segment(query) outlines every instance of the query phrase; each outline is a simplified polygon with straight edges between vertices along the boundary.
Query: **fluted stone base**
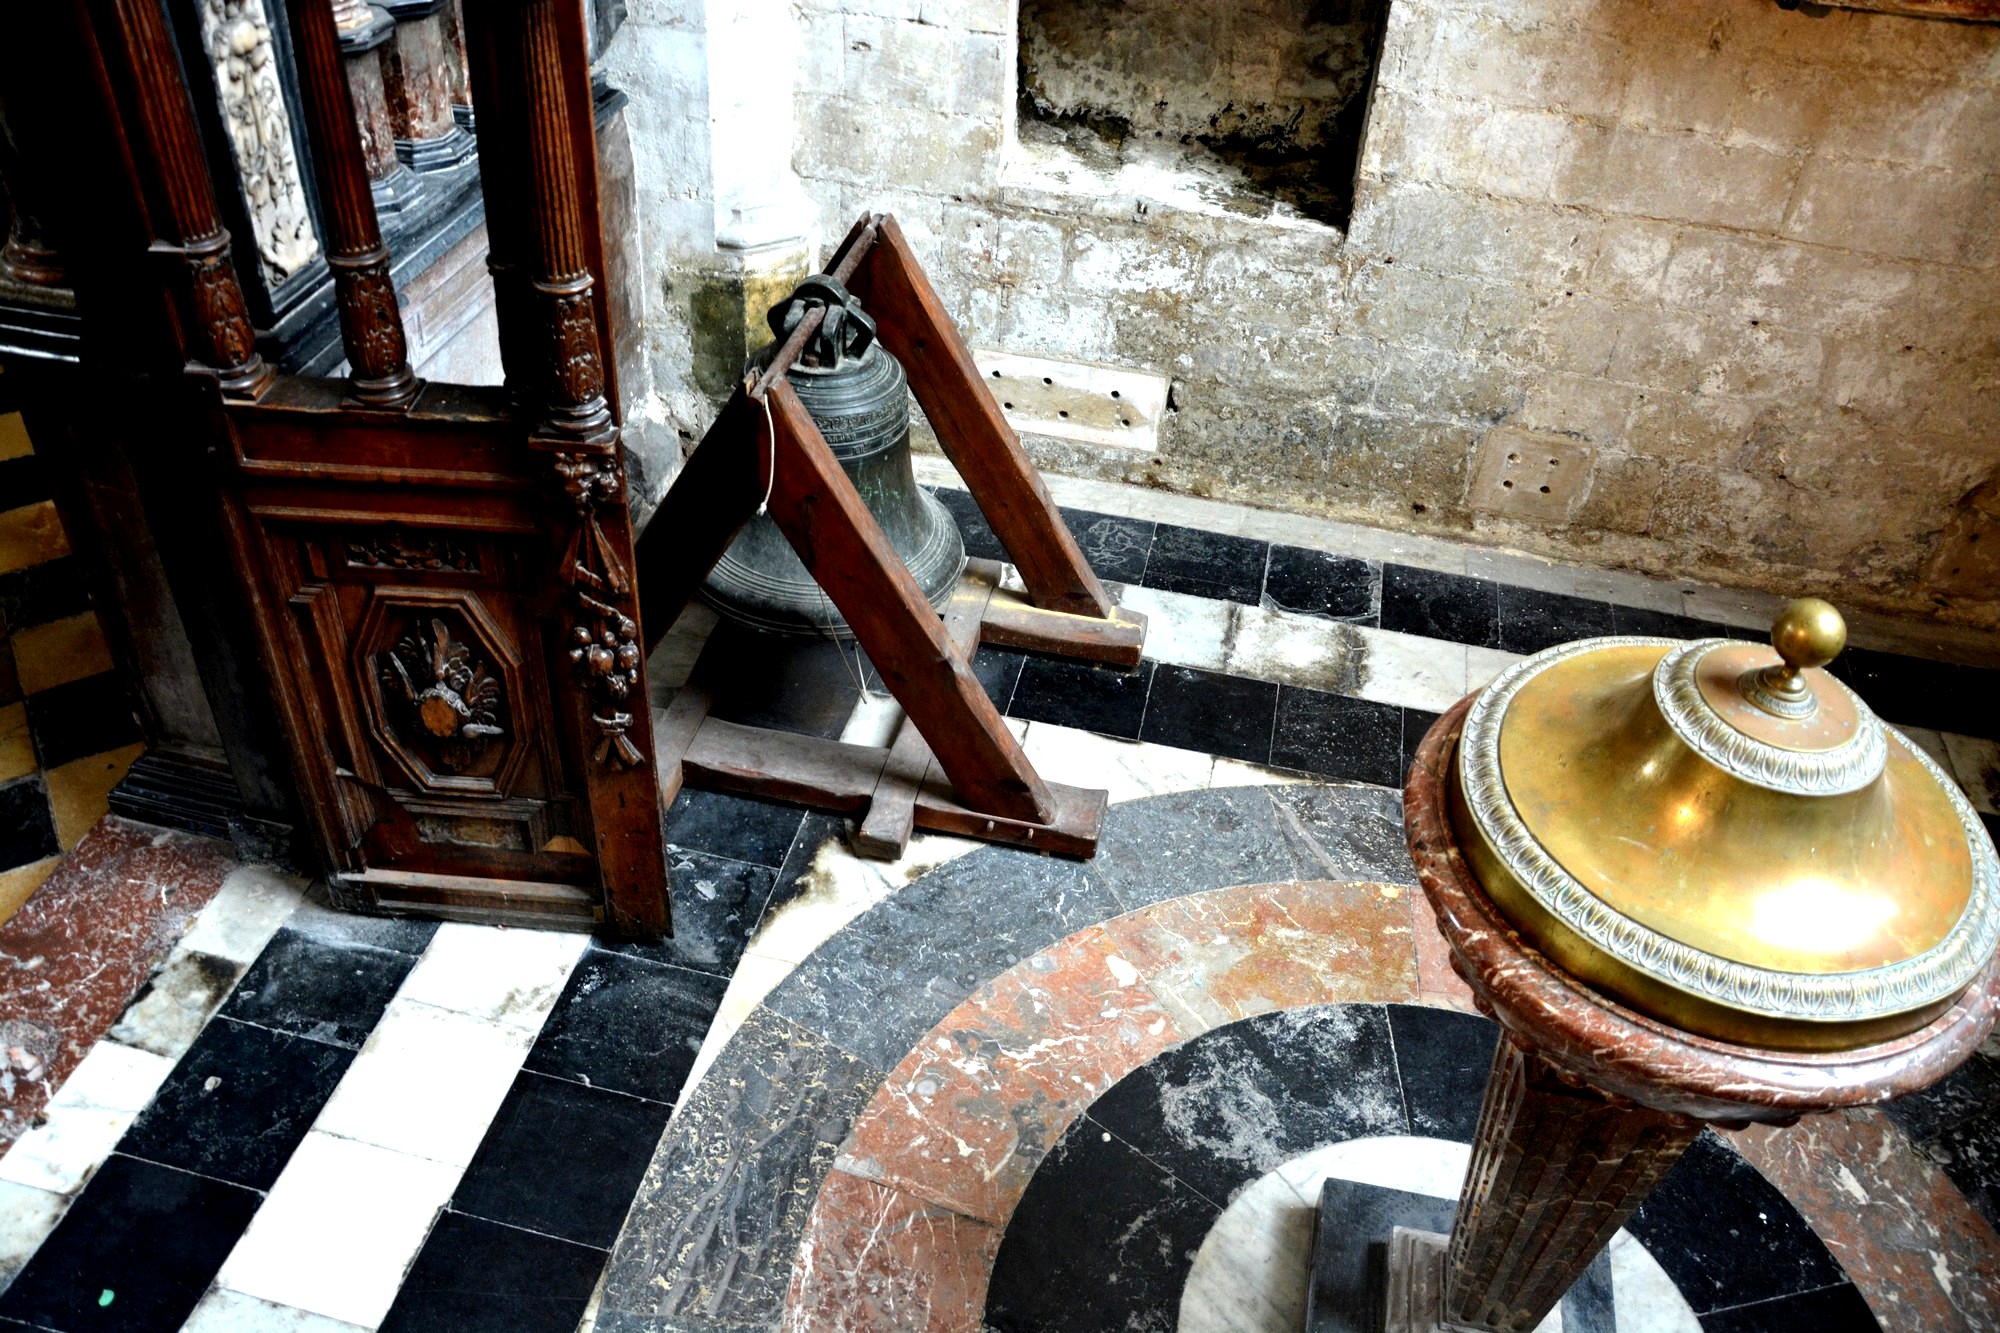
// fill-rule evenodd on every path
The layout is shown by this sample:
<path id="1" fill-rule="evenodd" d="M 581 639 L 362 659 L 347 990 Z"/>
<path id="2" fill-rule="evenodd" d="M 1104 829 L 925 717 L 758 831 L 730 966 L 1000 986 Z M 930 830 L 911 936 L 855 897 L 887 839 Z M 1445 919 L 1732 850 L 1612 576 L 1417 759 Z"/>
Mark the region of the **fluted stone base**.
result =
<path id="1" fill-rule="evenodd" d="M 1498 1045 L 1482 1106 L 1472 1162 L 1453 1229 L 1445 1276 L 1444 1313 L 1448 1325 L 1500 1333 L 1530 1333 L 1559 1302 L 1608 1244 L 1616 1231 L 1660 1181 L 1703 1127 L 1698 1120 L 1613 1099 L 1563 1081 L 1549 1065 L 1504 1039 Z"/>

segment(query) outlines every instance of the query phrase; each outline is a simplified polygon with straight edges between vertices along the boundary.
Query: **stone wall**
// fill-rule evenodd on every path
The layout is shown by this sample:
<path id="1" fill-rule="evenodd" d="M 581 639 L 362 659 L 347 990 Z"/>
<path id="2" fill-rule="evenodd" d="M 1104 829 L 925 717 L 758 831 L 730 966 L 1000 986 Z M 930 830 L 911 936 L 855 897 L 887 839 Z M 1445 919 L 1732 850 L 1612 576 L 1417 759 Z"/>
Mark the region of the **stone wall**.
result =
<path id="1" fill-rule="evenodd" d="M 1218 159 L 1200 161 L 1017 120 L 1018 9 L 1010 0 L 805 0 L 793 13 L 794 155 L 774 172 L 803 181 L 818 215 L 795 230 L 836 238 L 865 207 L 895 212 L 975 345 L 1152 370 L 1174 378 L 1173 404 L 1153 455 L 1031 440 L 1044 467 L 1305 512 L 1459 534 L 1551 555 L 1989 621 L 2000 618 L 1991 562 L 1966 556 L 2000 543 L 1992 479 L 2000 460 L 2000 28 L 1848 11 L 1781 11 L 1772 0 L 1391 0 L 1347 227 L 1327 226 Z M 653 342 L 686 366 L 702 321 L 667 302 L 654 312 Z M 686 138 L 667 97 L 613 68 L 670 142 Z M 619 41 L 652 40 L 645 5 Z M 754 74 L 765 89 L 788 72 L 765 61 Z M 647 236 L 656 297 L 665 266 Z"/>

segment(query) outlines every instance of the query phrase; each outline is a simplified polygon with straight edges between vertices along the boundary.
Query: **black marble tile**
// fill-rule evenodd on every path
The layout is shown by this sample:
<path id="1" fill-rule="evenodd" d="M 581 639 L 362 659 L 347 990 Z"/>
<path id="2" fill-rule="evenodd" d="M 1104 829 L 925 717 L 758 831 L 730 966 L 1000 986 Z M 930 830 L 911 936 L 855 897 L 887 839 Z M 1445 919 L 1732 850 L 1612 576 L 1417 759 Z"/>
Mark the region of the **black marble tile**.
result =
<path id="1" fill-rule="evenodd" d="M 1087 1116 L 1074 1123 L 1036 1171 L 1005 1232 L 987 1289 L 986 1324 L 997 1333 L 1101 1333 L 1105 1330 L 1166 1333 L 1176 1326 L 1181 1292 L 1195 1254 L 1221 1208 Z"/>
<path id="2" fill-rule="evenodd" d="M 1089 872 L 1118 903 L 1111 915 L 1189 894 L 1238 885 L 1348 876 L 1330 874 L 1327 863 L 1290 814 L 1274 805 L 1270 793 L 1291 789 L 1251 786 L 1175 793 L 1111 806 L 1103 823 L 1096 857 L 1089 863 Z"/>
<path id="3" fill-rule="evenodd" d="M 968 557 L 1006 561 L 1009 557 L 969 492 L 949 487 L 936 487 L 930 491 L 952 516 L 960 531 Z"/>
<path id="4" fill-rule="evenodd" d="M 439 1217 L 408 1273 L 380 1329 L 382 1333 L 573 1333 L 584 1313 L 606 1260 L 605 1251 L 447 1211 Z"/>
<path id="5" fill-rule="evenodd" d="M 1855 1287 L 1844 1281 L 1838 1285 L 1803 1294 L 1703 1314 L 1699 1320 L 1704 1333 L 1877 1333 L 1881 1327 Z"/>
<path id="6" fill-rule="evenodd" d="M 1993 1106 L 2000 1106 L 2000 1061 L 1975 1053 L 1967 1062 L 1927 1088 L 1880 1106 L 1881 1111 L 1914 1141 L 1921 1143 L 1932 1140 L 1945 1130 Z"/>
<path id="7" fill-rule="evenodd" d="M 269 1189 L 354 1058 L 354 1051 L 220 1017 L 211 1020 L 117 1147 L 122 1153 L 258 1189 Z"/>
<path id="8" fill-rule="evenodd" d="M 1382 567 L 1378 562 L 1286 545 L 1272 545 L 1263 601 L 1280 609 L 1361 624 L 1375 624 L 1379 620 Z"/>
<path id="9" fill-rule="evenodd" d="M 225 1016 L 358 1051 L 417 959 L 408 954 L 369 947 L 328 943 L 286 927 L 275 934 L 230 994 L 220 1012 Z"/>
<path id="10" fill-rule="evenodd" d="M 891 1068 L 932 1027 L 990 977 L 1076 931 L 1117 914 L 1121 907 L 1078 862 L 990 846 L 940 866 L 908 885 L 840 931 L 773 989 L 765 1005 L 885 1068 Z"/>
<path id="11" fill-rule="evenodd" d="M 1697 1314 L 1833 1286 L 1845 1279 L 1840 1267 L 1794 1208 L 1764 1177 L 1712 1133 L 1703 1133 L 1627 1222 L 1627 1228 L 1661 1265 Z"/>
<path id="12" fill-rule="evenodd" d="M 1150 521 L 1065 508 L 1059 513 L 1100 579 L 1137 584 L 1143 579 L 1154 538 L 1156 524 Z"/>
<path id="13" fill-rule="evenodd" d="M 1260 540 L 1159 523 L 1141 582 L 1149 588 L 1253 605 L 1260 603 L 1269 551 L 1268 544 Z"/>
<path id="14" fill-rule="evenodd" d="M 726 979 L 733 971 L 765 907 L 777 874 L 775 869 L 674 847 L 668 854 L 672 904 L 673 937 L 653 941 L 603 940 L 599 948 L 711 973 Z"/>
<path id="15" fill-rule="evenodd" d="M 1470 576 L 1385 563 L 1382 573 L 1380 628 L 1484 647 L 1498 647 L 1498 585 Z"/>
<path id="16" fill-rule="evenodd" d="M 829 841 L 847 838 L 850 822 L 841 816 L 820 812 L 808 812 L 783 863 L 776 873 L 772 888 L 759 919 L 760 923 L 781 907 L 813 889 L 817 881 L 814 865 L 819 852 Z"/>
<path id="17" fill-rule="evenodd" d="M 17 702 L 22 698 L 16 665 L 13 653 L 11 637 L 6 633 L 4 622 L 0 622 L 0 706 Z"/>
<path id="18" fill-rule="evenodd" d="M 1498 585 L 1497 606 L 1499 647 L 1506 651 L 1529 654 L 1575 640 L 1614 634 L 1613 606 L 1602 601 L 1510 585 Z"/>
<path id="19" fill-rule="evenodd" d="M 1923 727 L 2000 740 L 2000 671 L 1921 659 L 1877 650 L 1851 649 L 1836 659 L 1830 669 L 1856 691 L 1886 722 Z"/>
<path id="20" fill-rule="evenodd" d="M 1295 785 L 1268 788 L 1269 798 L 1293 830 L 1311 847 L 1317 864 L 1325 868 L 1316 877 L 1333 880 L 1364 880 L 1415 885 L 1417 881 L 1403 829 L 1401 797 L 1398 791 L 1372 787 Z"/>
<path id="21" fill-rule="evenodd" d="M 594 947 L 585 954 L 555 1005 L 525 1063 L 528 1069 L 667 1103 L 675 1102 L 728 983 L 725 978 Z"/>
<path id="22" fill-rule="evenodd" d="M 1612 634 L 1661 637 L 1685 640 L 1695 640 L 1718 637 L 1745 637 L 1746 633 L 1722 624 L 1677 614 L 1613 604 L 1612 609 Z"/>
<path id="23" fill-rule="evenodd" d="M 523 1070 L 508 1093 L 460 1183 L 451 1205 L 455 1211 L 602 1248 L 611 1246 L 672 1110 L 669 1105 Z"/>
<path id="24" fill-rule="evenodd" d="M 50 499 L 52 495 L 43 459 L 33 454 L 27 454 L 0 461 L 0 510 L 10 510 Z"/>
<path id="25" fill-rule="evenodd" d="M 298 909 L 286 923 L 286 929 L 329 945 L 370 947 L 418 957 L 427 949 L 441 922 L 415 918 L 370 916 L 354 912 L 334 910 L 317 901 L 309 900 Z M 312 893 L 324 891 L 316 886 Z"/>
<path id="26" fill-rule="evenodd" d="M 982 644 L 976 651 L 970 665 L 975 675 L 998 711 L 1005 715 L 1011 706 L 1017 684 L 1027 658 L 1026 654 Z"/>
<path id="27" fill-rule="evenodd" d="M 1921 1146 L 1924 1153 L 1935 1160 L 1972 1205 L 1995 1228 L 2000 1230 L 2000 1102 L 1990 1102 L 1983 1111 L 1951 1124 Z"/>
<path id="28" fill-rule="evenodd" d="M 621 1317 L 599 1327 L 622 1328 L 725 1329 L 777 1327 L 805 1221 L 850 1124 L 886 1075 L 884 1071 L 761 1006 L 754 1010 L 696 1087 L 652 1158 L 613 1253 L 605 1281 L 604 1312 Z"/>
<path id="29" fill-rule="evenodd" d="M 58 854 L 61 849 L 53 826 L 52 815 L 42 777 L 37 773 L 0 786 L 0 872 Z"/>
<path id="30" fill-rule="evenodd" d="M 774 868 L 782 864 L 806 812 L 802 808 L 754 798 L 684 787 L 669 809 L 666 824 L 667 840 L 674 846 Z"/>
<path id="31" fill-rule="evenodd" d="M 71 616 L 89 609 L 91 602 L 86 578 L 80 557 L 68 555 L 0 576 L 0 622 L 13 631 Z"/>
<path id="32" fill-rule="evenodd" d="M 1410 1133 L 1387 1017 L 1381 1005 L 1349 1004 L 1285 1010 L 1227 1024 L 1173 1048 L 1122 1079 L 1092 1105 L 1089 1115 L 1153 1161 L 1212 1200 L 1226 1203 L 1238 1189 L 1295 1156 L 1319 1146 L 1362 1136 Z"/>
<path id="33" fill-rule="evenodd" d="M 1439 720 L 1441 714 L 1407 707 L 1402 710 L 1401 735 L 1401 769 L 1406 779 L 1409 770 L 1424 739 L 1433 725 Z"/>
<path id="34" fill-rule="evenodd" d="M 838 738 L 860 697 L 861 684 L 870 664 L 852 641 L 759 634 L 724 620 L 711 636 L 701 664 L 717 683 L 710 715 L 724 721 L 826 738 Z"/>
<path id="35" fill-rule="evenodd" d="M 1148 660 L 1134 672 L 1045 657 L 1029 657 L 1024 659 L 1008 711 L 1010 716 L 1067 726 L 1125 739 L 1138 738 L 1156 665 Z"/>
<path id="36" fill-rule="evenodd" d="M 180 1328 L 263 1200 L 255 1191 L 115 1153 L 101 1166 L 54 1231 L 0 1297 L 0 1321 L 20 1320 L 34 1327 L 74 1333 L 169 1333 Z"/>
<path id="37" fill-rule="evenodd" d="M 1404 779 L 1402 709 L 1393 705 L 1286 685 L 1279 693 L 1269 763 L 1338 780 L 1365 782 L 1400 788 Z"/>
<path id="38" fill-rule="evenodd" d="M 1397 1063 L 1413 1134 L 1472 1142 L 1498 1035 L 1496 1024 L 1484 1018 L 1429 1006 L 1390 1004 L 1387 1010 Z M 1431 928 L 1426 920 L 1418 929 Z"/>
<path id="39" fill-rule="evenodd" d="M 28 697 L 25 710 L 41 764 L 45 769 L 144 740 L 128 689 L 116 672 L 105 672 L 41 691 Z"/>
<path id="40" fill-rule="evenodd" d="M 1142 741 L 1263 764 L 1272 753 L 1273 718 L 1278 706 L 1279 688 L 1274 683 L 1164 663 L 1156 666 L 1139 736 Z"/>

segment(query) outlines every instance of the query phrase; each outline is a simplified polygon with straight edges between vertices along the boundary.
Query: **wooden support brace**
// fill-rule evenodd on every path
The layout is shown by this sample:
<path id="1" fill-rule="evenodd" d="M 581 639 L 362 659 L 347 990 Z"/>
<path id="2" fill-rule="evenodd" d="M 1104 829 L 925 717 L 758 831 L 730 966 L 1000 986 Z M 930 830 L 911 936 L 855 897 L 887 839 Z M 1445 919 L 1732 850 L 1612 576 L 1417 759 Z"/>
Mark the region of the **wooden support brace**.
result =
<path id="1" fill-rule="evenodd" d="M 875 238 L 848 284 L 876 320 L 881 343 L 904 365 L 916 398 L 935 429 L 940 445 L 966 482 L 987 521 L 1019 569 L 1032 600 L 1040 607 L 1099 618 L 1111 617 L 1114 606 L 1063 521 L 1018 437 L 985 386 L 969 351 L 929 283 L 894 218 L 884 215 L 874 218 Z"/>

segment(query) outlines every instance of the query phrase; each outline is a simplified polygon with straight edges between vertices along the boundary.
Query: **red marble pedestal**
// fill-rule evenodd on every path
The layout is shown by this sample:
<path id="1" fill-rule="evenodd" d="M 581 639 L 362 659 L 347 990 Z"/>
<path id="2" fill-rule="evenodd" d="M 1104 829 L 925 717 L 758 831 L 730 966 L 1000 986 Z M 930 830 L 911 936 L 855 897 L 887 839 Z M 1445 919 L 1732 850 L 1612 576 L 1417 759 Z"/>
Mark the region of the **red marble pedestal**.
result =
<path id="1" fill-rule="evenodd" d="M 1446 784 L 1470 698 L 1436 722 L 1417 753 L 1405 790 L 1405 824 L 1412 857 L 1457 972 L 1470 988 L 1476 1004 L 1503 1027 L 1447 1258 L 1443 1314 L 1452 1323 L 1471 1329 L 1527 1333 L 1544 1318 L 1705 1125 L 1787 1124 L 1804 1114 L 1883 1102 L 1928 1086 L 1961 1064 L 1991 1032 L 2000 1000 L 2000 958 L 1993 961 L 1950 1009 L 1920 1031 L 1877 1045 L 1841 1052 L 1787 1052 L 1737 1045 L 1692 1035 L 1625 1007 L 1561 972 L 1513 930 L 1472 875 L 1458 849 L 1446 808 Z"/>

